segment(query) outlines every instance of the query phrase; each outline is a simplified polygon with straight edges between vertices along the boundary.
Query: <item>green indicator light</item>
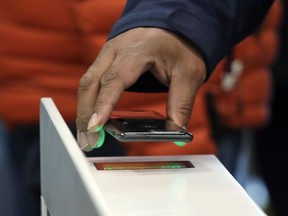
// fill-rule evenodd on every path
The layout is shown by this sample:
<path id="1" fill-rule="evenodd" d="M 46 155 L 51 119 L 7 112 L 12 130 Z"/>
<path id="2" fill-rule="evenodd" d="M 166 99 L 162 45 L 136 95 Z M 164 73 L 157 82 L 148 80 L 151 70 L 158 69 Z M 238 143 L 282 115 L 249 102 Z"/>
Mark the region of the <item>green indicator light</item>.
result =
<path id="1" fill-rule="evenodd" d="M 104 126 L 99 126 L 94 130 L 97 132 L 101 131 L 103 127 Z"/>
<path id="2" fill-rule="evenodd" d="M 182 141 L 176 142 L 178 141 L 174 142 L 177 146 L 181 146 L 182 147 L 186 145 L 186 142 L 180 142 Z"/>
<path id="3" fill-rule="evenodd" d="M 102 127 L 98 130 L 97 134 L 98 132 L 99 135 L 98 140 L 96 144 L 96 147 L 99 148 L 102 146 L 105 140 L 105 132 Z"/>
<path id="4" fill-rule="evenodd" d="M 121 166 L 117 167 L 118 166 L 112 167 L 105 167 L 104 170 L 127 170 L 144 169 L 175 169 L 186 168 L 185 166 L 181 165 L 168 165 L 160 166 L 156 166 L 150 165 L 152 166 L 142 166 L 136 167 L 138 166 L 132 167 L 134 166 L 128 167 L 130 166 L 123 166 L 125 167 Z"/>
<path id="5" fill-rule="evenodd" d="M 166 168 L 171 169 L 176 169 L 181 168 L 185 168 L 187 167 L 183 164 L 178 163 L 176 164 L 172 164 L 168 165 L 168 167 Z"/>
<path id="6" fill-rule="evenodd" d="M 89 145 L 92 149 L 88 149 L 86 150 L 90 151 L 95 148 L 100 148 L 103 144 L 105 140 L 105 133 L 104 129 L 101 129 L 97 132 L 89 133 L 88 131 L 87 136 L 87 137 Z"/>

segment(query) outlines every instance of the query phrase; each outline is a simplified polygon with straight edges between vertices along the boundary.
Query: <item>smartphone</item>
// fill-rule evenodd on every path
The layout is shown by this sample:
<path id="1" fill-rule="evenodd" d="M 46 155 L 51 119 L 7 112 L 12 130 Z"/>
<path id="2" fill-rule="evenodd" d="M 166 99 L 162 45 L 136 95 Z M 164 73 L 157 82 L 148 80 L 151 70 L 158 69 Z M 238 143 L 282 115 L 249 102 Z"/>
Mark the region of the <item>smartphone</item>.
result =
<path id="1" fill-rule="evenodd" d="M 191 142 L 193 138 L 193 134 L 180 127 L 173 122 L 167 119 L 162 115 L 154 111 L 148 111 L 113 111 L 111 117 L 108 121 L 104 126 L 104 130 L 115 138 L 121 142 L 133 142 L 137 141 L 146 142 Z"/>

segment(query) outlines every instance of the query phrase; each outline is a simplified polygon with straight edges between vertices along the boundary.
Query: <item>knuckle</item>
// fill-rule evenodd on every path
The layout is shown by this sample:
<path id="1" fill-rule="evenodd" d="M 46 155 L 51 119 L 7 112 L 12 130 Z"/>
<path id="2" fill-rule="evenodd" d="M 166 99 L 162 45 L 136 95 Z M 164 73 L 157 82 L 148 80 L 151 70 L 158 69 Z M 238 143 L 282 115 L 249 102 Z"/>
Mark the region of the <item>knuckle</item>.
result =
<path id="1" fill-rule="evenodd" d="M 117 80 L 118 80 L 118 76 L 119 77 L 116 71 L 115 70 L 111 70 L 110 72 L 104 74 L 101 79 L 101 86 L 103 87 L 108 85 Z"/>
<path id="2" fill-rule="evenodd" d="M 178 113 L 183 116 L 185 116 L 183 117 L 189 119 L 191 115 L 192 111 L 192 109 L 191 104 L 187 103 L 188 102 L 184 102 L 180 104 L 178 108 Z"/>
<path id="3" fill-rule="evenodd" d="M 107 73 L 105 73 L 102 77 L 100 82 L 102 90 L 103 89 L 112 88 L 113 85 L 113 89 L 117 89 L 120 90 L 124 89 L 125 84 L 117 72 L 116 69 L 112 69 Z"/>
<path id="4" fill-rule="evenodd" d="M 103 45 L 102 50 L 105 49 L 109 50 L 112 49 L 113 49 L 113 40 L 110 40 L 108 41 Z"/>
<path id="5" fill-rule="evenodd" d="M 195 63 L 197 64 L 190 65 L 189 70 L 191 75 L 191 79 L 192 79 L 197 83 L 201 84 L 205 81 L 206 75 L 206 68 L 204 64 L 200 63 Z"/>
<path id="6" fill-rule="evenodd" d="M 79 87 L 79 91 L 81 92 L 83 91 L 87 91 L 93 80 L 93 75 L 90 73 L 85 73 L 80 79 Z"/>
<path id="7" fill-rule="evenodd" d="M 196 80 L 200 83 L 202 84 L 205 80 L 206 76 L 206 70 L 205 66 L 199 65 L 197 65 L 197 67 L 195 71 L 196 71 Z"/>
<path id="8" fill-rule="evenodd" d="M 98 55 L 97 60 L 100 56 L 100 58 L 105 57 L 102 55 L 101 54 L 109 52 L 110 54 L 111 52 L 114 53 L 116 51 L 117 47 L 118 44 L 116 43 L 114 43 L 114 39 L 112 39 L 108 41 L 102 46 L 100 53 L 100 55 Z"/>

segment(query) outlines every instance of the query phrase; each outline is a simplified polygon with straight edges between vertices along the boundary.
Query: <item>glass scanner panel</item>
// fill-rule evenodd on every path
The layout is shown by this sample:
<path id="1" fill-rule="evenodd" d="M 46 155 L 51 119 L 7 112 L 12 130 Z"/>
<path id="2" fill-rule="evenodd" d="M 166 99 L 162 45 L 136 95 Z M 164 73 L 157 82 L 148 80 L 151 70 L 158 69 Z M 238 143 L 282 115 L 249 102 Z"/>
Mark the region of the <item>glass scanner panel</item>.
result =
<path id="1" fill-rule="evenodd" d="M 134 170 L 153 169 L 175 169 L 190 168 L 194 168 L 193 164 L 189 161 L 144 161 L 140 162 L 98 162 L 94 163 L 95 166 L 97 170 Z"/>

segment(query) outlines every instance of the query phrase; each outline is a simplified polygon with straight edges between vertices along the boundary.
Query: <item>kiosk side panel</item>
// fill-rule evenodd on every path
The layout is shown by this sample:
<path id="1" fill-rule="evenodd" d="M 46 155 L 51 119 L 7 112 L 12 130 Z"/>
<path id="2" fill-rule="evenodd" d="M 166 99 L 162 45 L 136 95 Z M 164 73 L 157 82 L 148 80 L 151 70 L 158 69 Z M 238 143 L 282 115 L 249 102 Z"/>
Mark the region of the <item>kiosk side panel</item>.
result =
<path id="1" fill-rule="evenodd" d="M 84 155 L 80 150 L 71 132 L 61 116 L 51 98 L 41 98 L 40 115 L 40 138 L 41 184 L 41 194 L 47 206 L 49 212 L 51 216 L 77 216 L 106 215 L 110 215 L 109 210 L 97 189 L 97 185 L 90 183 L 94 182 Z"/>

